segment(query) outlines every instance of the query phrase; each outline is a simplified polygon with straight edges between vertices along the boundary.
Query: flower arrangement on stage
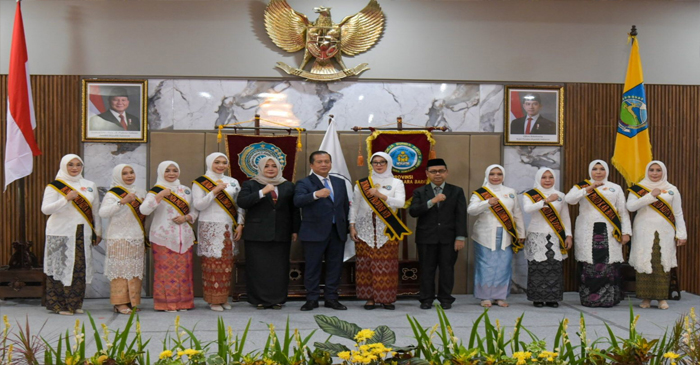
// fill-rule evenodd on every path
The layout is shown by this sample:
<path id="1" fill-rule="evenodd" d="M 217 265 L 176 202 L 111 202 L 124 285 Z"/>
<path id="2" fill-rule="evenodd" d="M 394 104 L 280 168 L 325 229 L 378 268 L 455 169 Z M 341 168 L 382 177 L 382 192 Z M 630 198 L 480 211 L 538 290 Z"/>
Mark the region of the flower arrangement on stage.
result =
<path id="1" fill-rule="evenodd" d="M 524 314 L 517 318 L 512 328 L 507 328 L 498 321 L 492 322 L 486 309 L 475 321 L 469 334 L 462 340 L 455 333 L 444 311 L 438 306 L 438 323 L 431 327 L 423 327 L 415 317 L 406 316 L 414 334 L 415 345 L 407 347 L 395 347 L 395 333 L 387 326 L 365 329 L 336 317 L 316 315 L 315 319 L 320 329 L 330 335 L 325 342 L 309 343 L 316 330 L 305 336 L 290 328 L 288 319 L 283 334 L 278 335 L 274 325 L 268 325 L 269 333 L 264 349 L 255 350 L 245 349 L 251 319 L 239 335 L 219 317 L 217 325 L 217 340 L 203 343 L 195 336 L 195 327 L 191 330 L 180 326 L 180 316 L 176 317 L 173 331 L 167 333 L 163 342 L 163 350 L 152 358 L 146 347 L 150 341 L 142 338 L 140 321 L 136 312 L 132 313 L 123 330 L 111 330 L 104 324 L 98 327 L 88 312 L 90 328 L 87 335 L 92 337 L 97 350 L 93 355 L 86 354 L 86 326 L 77 319 L 72 332 L 68 330 L 53 343 L 30 331 L 29 326 L 18 326 L 18 333 L 13 333 L 7 317 L 3 317 L 4 327 L 0 335 L 0 365 L 18 364 L 45 365 L 321 365 L 526 365 L 595 365 L 612 364 L 687 365 L 700 363 L 700 324 L 694 310 L 683 316 L 659 339 L 647 339 L 635 330 L 639 316 L 635 316 L 630 305 L 629 334 L 625 337 L 616 336 L 606 324 L 609 337 L 601 337 L 592 341 L 588 338 L 584 316 L 579 317 L 578 346 L 571 343 L 569 332 L 569 319 L 560 321 L 551 346 L 523 327 Z M 330 342 L 333 335 L 354 342 L 351 346 Z"/>

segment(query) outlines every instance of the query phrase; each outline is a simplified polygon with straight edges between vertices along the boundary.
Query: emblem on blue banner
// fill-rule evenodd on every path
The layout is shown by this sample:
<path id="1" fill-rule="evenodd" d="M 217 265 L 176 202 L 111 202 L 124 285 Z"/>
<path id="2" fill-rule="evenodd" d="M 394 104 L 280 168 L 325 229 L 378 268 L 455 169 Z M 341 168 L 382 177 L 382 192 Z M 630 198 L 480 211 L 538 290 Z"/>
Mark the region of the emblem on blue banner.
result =
<path id="1" fill-rule="evenodd" d="M 249 179 L 256 176 L 258 169 L 257 165 L 259 160 L 264 157 L 275 157 L 280 163 L 279 169 L 283 170 L 287 163 L 286 156 L 281 149 L 273 144 L 265 142 L 259 142 L 246 146 L 238 155 L 238 163 L 241 170 Z"/>
<path id="2" fill-rule="evenodd" d="M 624 93 L 621 108 L 620 118 L 618 124 L 618 133 L 619 133 L 631 138 L 648 128 L 647 119 L 647 110 L 645 92 L 643 83 Z"/>
<path id="3" fill-rule="evenodd" d="M 419 148 L 412 144 L 405 142 L 397 142 L 388 146 L 385 151 L 388 154 L 392 157 L 393 165 L 393 169 L 395 172 L 404 173 L 411 172 L 421 165 L 422 159 L 422 154 Z"/>

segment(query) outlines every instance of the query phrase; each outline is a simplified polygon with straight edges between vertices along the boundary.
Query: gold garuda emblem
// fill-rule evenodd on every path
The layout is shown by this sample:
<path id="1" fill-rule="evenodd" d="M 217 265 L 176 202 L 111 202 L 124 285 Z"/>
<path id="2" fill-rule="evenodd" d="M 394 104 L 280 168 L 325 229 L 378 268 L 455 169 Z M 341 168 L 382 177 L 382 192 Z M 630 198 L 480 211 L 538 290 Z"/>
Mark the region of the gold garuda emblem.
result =
<path id="1" fill-rule="evenodd" d="M 385 16 L 376 0 L 371 0 L 367 6 L 355 15 L 345 17 L 340 23 L 334 23 L 331 19 L 330 8 L 324 7 L 318 7 L 314 9 L 319 15 L 315 22 L 310 22 L 306 16 L 292 9 L 286 0 L 271 0 L 265 11 L 265 25 L 268 35 L 277 46 L 288 52 L 295 52 L 305 49 L 303 61 L 299 68 L 294 68 L 282 62 L 277 62 L 276 66 L 289 74 L 317 81 L 328 81 L 339 80 L 345 77 L 358 75 L 369 68 L 366 62 L 352 68 L 347 68 L 342 59 L 342 53 L 352 56 L 366 51 L 374 45 L 380 37 L 383 31 Z M 310 71 L 303 70 L 313 57 L 314 61 Z M 333 62 L 337 63 L 341 69 L 337 69 Z"/>

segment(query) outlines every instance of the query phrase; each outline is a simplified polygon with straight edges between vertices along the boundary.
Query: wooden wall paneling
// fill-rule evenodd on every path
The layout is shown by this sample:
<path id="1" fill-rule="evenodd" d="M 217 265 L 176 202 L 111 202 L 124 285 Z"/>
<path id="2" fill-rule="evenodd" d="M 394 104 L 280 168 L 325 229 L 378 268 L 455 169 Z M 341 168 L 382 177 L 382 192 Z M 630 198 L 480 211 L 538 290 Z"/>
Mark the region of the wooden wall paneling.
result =
<path id="1" fill-rule="evenodd" d="M 27 214 L 26 223 L 28 240 L 34 242 L 33 252 L 41 259 L 43 255 L 43 249 L 46 218 L 40 210 L 45 185 L 54 179 L 62 156 L 68 153 L 80 154 L 81 125 L 80 76 L 52 76 L 42 75 L 31 77 L 37 127 L 35 131 L 37 142 L 43 154 L 34 158 L 34 172 L 26 180 L 26 197 L 24 202 Z M 19 230 L 20 226 L 18 192 L 19 182 L 14 182 L 0 197 L 0 238 L 3 242 L 0 246 L 0 265 L 8 264 L 11 253 L 11 242 L 19 240 Z M 0 137 L 3 147 L 0 152 L 0 157 L 4 166 L 7 114 L 7 75 L 0 75 Z M 4 167 L 0 173 L 0 181 L 4 182 Z"/>

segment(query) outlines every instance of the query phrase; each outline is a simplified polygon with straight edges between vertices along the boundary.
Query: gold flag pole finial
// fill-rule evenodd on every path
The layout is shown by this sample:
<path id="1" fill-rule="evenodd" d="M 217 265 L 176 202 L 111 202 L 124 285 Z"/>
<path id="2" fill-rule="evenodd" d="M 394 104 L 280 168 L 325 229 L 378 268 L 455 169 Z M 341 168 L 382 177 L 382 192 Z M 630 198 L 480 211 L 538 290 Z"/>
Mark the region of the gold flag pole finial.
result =
<path id="1" fill-rule="evenodd" d="M 631 44 L 634 40 L 638 34 L 637 30 L 636 25 L 632 25 L 631 31 L 628 34 L 628 39 L 627 44 Z"/>

